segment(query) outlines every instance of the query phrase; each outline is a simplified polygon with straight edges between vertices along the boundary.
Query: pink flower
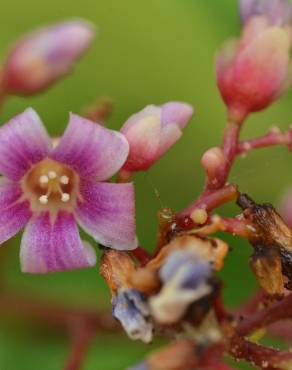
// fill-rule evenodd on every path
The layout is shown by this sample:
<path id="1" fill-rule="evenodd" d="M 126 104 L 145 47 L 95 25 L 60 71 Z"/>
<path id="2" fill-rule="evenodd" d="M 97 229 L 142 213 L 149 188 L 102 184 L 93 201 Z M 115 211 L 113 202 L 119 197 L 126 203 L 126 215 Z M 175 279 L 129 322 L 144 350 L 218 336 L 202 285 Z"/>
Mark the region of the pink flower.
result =
<path id="1" fill-rule="evenodd" d="M 193 109 L 189 104 L 177 102 L 170 102 L 160 106 L 150 105 L 146 107 L 141 111 L 131 116 L 122 127 L 121 131 L 126 137 L 130 145 L 130 153 L 126 162 L 122 170 L 130 172 L 146 170 L 155 162 L 181 137 L 183 129 L 191 118 L 193 113 Z"/>
<path id="2" fill-rule="evenodd" d="M 94 35 L 94 28 L 92 24 L 83 20 L 62 22 L 45 28 L 39 29 L 20 40 L 9 54 L 5 64 L 3 73 L 4 79 L 3 83 L 5 92 L 18 95 L 27 95 L 36 93 L 48 87 L 68 73 L 71 72 L 75 62 L 84 54 L 92 42 Z"/>
<path id="3" fill-rule="evenodd" d="M 118 132 L 110 130 L 76 115 L 71 114 L 69 124 L 57 147 L 53 148 L 49 137 L 40 119 L 34 110 L 28 109 L 0 128 L 0 173 L 4 176 L 0 183 L 0 243 L 4 242 L 14 235 L 26 225 L 21 244 L 20 256 L 22 272 L 41 273 L 93 266 L 97 260 L 92 246 L 80 239 L 77 223 L 98 242 L 108 247 L 122 250 L 135 248 L 134 192 L 132 183 L 119 184 L 103 182 L 114 174 L 123 164 L 128 156 L 129 146 L 123 135 Z"/>
<path id="4" fill-rule="evenodd" d="M 230 117 L 234 121 L 242 121 L 247 114 L 261 110 L 265 108 L 278 98 L 286 87 L 289 70 L 290 56 L 290 39 L 289 34 L 284 27 L 274 26 L 266 16 L 251 17 L 244 27 L 242 35 L 239 41 L 230 43 L 219 52 L 216 65 L 217 79 L 217 83 L 222 96 L 228 108 Z"/>

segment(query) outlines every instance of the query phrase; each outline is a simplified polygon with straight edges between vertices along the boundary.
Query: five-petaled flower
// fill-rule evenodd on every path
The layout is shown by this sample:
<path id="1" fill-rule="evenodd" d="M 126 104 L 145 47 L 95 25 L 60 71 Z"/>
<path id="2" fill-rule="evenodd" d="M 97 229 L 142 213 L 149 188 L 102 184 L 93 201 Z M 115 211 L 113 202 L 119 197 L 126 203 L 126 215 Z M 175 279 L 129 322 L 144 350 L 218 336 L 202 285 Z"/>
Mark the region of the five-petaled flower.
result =
<path id="1" fill-rule="evenodd" d="M 104 182 L 119 170 L 127 158 L 129 150 L 128 142 L 121 133 L 108 129 L 76 115 L 71 115 L 69 124 L 58 145 L 54 147 L 40 119 L 34 110 L 27 109 L 2 127 L 0 131 L 0 172 L 3 176 L 0 183 L 0 243 L 6 241 L 26 225 L 21 244 L 20 256 L 22 272 L 41 273 L 93 266 L 97 260 L 92 246 L 80 239 L 77 222 L 98 242 L 106 246 L 121 250 L 135 248 L 134 192 L 132 183 L 118 184 Z"/>

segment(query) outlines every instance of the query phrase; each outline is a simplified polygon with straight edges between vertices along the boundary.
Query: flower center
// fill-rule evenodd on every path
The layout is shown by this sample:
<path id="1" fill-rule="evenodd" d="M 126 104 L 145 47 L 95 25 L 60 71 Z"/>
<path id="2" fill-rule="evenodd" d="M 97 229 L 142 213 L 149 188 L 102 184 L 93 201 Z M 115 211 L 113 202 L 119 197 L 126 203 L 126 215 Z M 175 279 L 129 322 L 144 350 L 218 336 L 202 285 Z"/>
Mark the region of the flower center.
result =
<path id="1" fill-rule="evenodd" d="M 34 211 L 43 210 L 44 207 L 48 208 L 52 211 L 62 209 L 69 210 L 75 205 L 78 194 L 79 182 L 79 176 L 71 169 L 63 164 L 48 158 L 46 158 L 37 164 L 26 174 L 22 180 L 22 186 L 25 197 L 29 199 L 31 206 Z"/>

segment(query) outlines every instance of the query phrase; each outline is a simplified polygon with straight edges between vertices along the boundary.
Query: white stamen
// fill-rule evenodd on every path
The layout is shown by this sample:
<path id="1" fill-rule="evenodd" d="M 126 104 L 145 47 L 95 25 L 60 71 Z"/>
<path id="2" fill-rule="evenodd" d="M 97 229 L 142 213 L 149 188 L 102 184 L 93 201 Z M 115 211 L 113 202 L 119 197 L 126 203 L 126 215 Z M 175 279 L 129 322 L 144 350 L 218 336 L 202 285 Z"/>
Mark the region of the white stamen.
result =
<path id="1" fill-rule="evenodd" d="M 55 179 L 57 177 L 57 173 L 54 171 L 49 171 L 48 174 L 49 179 Z"/>
<path id="2" fill-rule="evenodd" d="M 62 193 L 61 200 L 63 202 L 68 202 L 70 199 L 70 195 L 67 193 Z"/>
<path id="3" fill-rule="evenodd" d="M 40 176 L 39 180 L 40 184 L 47 184 L 49 181 L 49 179 L 47 175 L 44 175 Z"/>
<path id="4" fill-rule="evenodd" d="M 48 203 L 48 196 L 47 195 L 43 195 L 39 197 L 39 202 L 44 205 Z"/>
<path id="5" fill-rule="evenodd" d="M 60 183 L 66 185 L 69 183 L 69 177 L 65 175 L 62 175 L 60 178 Z"/>

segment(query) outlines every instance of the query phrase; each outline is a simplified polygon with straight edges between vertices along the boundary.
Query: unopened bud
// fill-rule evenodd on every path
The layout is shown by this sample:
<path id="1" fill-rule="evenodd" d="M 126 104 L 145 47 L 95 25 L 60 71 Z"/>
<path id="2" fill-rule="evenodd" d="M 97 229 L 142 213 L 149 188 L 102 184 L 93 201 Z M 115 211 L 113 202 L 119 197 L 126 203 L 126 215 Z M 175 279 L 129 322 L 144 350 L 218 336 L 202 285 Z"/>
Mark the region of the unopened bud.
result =
<path id="1" fill-rule="evenodd" d="M 202 208 L 196 208 L 190 215 L 191 218 L 195 224 L 202 225 L 206 222 L 208 218 L 208 214 L 206 210 Z"/>
<path id="2" fill-rule="evenodd" d="M 91 44 L 94 34 L 94 28 L 92 24 L 83 20 L 62 22 L 45 28 L 37 30 L 21 39 L 11 51 L 7 58 L 3 72 L 3 88 L 6 93 L 18 95 L 29 95 L 37 93 L 46 88 L 58 80 L 71 71 L 75 63 L 85 52 Z"/>
<path id="3" fill-rule="evenodd" d="M 182 130 L 187 124 L 191 118 L 193 113 L 193 109 L 189 104 L 178 102 L 170 102 L 160 106 L 150 105 L 146 107 L 141 111 L 131 116 L 122 127 L 121 131 L 126 137 L 130 145 L 130 153 L 123 169 L 130 172 L 141 171 L 146 170 L 154 164 L 182 135 Z"/>
<path id="4" fill-rule="evenodd" d="M 288 86 L 287 80 L 289 72 L 290 55 L 290 35 L 284 27 L 271 25 L 266 17 L 262 16 L 256 17 L 252 17 L 244 27 L 242 35 L 239 41 L 226 46 L 219 52 L 216 65 L 217 79 L 218 87 L 224 100 L 229 112 L 229 118 L 240 123 L 249 113 L 259 111 L 270 105 Z"/>
<path id="5" fill-rule="evenodd" d="M 226 160 L 225 157 L 223 150 L 219 147 L 213 147 L 206 151 L 203 155 L 201 159 L 201 164 L 205 170 L 210 181 L 213 182 L 217 182 L 216 178 L 218 177 L 218 174 L 224 165 Z"/>

